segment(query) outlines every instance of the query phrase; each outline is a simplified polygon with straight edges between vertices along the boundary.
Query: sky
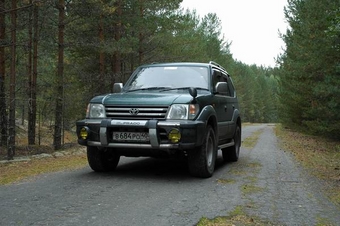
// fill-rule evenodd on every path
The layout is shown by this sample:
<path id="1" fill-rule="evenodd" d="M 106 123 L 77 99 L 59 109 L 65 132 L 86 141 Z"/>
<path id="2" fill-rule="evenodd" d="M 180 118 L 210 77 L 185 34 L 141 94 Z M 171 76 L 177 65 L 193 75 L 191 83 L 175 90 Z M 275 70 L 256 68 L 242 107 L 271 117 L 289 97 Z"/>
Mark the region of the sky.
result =
<path id="1" fill-rule="evenodd" d="M 259 66 L 272 67 L 276 67 L 275 59 L 279 54 L 283 52 L 284 44 L 283 40 L 279 37 L 279 33 L 285 33 L 287 28 L 287 24 L 284 17 L 284 8 L 287 4 L 287 0 L 183 0 L 181 5 L 184 9 L 195 10 L 202 19 L 207 13 L 216 13 L 217 17 L 221 20 L 222 28 L 222 32 L 226 41 L 231 42 L 230 51 L 234 59 L 250 65 L 255 64 Z"/>

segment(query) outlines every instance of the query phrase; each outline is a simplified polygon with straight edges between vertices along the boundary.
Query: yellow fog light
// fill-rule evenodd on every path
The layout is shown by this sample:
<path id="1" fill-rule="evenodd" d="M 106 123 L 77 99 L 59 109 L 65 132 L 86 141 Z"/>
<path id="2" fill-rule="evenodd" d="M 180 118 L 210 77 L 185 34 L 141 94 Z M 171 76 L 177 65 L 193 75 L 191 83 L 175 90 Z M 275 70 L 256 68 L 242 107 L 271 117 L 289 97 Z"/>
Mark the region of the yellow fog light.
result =
<path id="1" fill-rule="evenodd" d="M 89 134 L 89 130 L 88 127 L 82 127 L 80 130 L 80 134 L 79 132 L 80 137 L 84 140 L 86 140 Z"/>
<path id="2" fill-rule="evenodd" d="M 181 138 L 181 134 L 179 130 L 177 129 L 172 129 L 169 133 L 168 135 L 168 139 L 173 143 L 177 143 L 179 142 Z"/>

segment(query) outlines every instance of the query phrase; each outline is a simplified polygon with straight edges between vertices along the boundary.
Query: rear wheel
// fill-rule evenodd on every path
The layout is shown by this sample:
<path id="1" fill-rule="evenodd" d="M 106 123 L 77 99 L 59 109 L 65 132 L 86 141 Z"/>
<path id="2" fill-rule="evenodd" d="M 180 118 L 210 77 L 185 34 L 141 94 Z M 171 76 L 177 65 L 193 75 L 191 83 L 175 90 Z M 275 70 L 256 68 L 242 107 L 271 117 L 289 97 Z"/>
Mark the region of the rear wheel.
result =
<path id="1" fill-rule="evenodd" d="M 120 159 L 120 156 L 115 153 L 112 149 L 108 148 L 88 147 L 87 148 L 87 157 L 89 165 L 91 169 L 97 172 L 103 172 L 114 171 L 116 168 Z"/>
<path id="2" fill-rule="evenodd" d="M 236 128 L 235 133 L 233 138 L 234 142 L 234 145 L 230 147 L 222 149 L 222 154 L 224 162 L 225 161 L 235 162 L 238 161 L 240 149 L 241 143 L 241 130 L 239 126 L 236 126 Z"/>
<path id="3" fill-rule="evenodd" d="M 217 152 L 216 139 L 214 131 L 211 126 L 208 125 L 207 129 L 206 130 L 206 135 L 205 135 L 203 144 L 199 147 L 195 149 L 189 151 L 188 156 L 188 161 L 189 171 L 191 175 L 198 177 L 207 178 L 212 176 L 215 168 L 215 164 Z"/>

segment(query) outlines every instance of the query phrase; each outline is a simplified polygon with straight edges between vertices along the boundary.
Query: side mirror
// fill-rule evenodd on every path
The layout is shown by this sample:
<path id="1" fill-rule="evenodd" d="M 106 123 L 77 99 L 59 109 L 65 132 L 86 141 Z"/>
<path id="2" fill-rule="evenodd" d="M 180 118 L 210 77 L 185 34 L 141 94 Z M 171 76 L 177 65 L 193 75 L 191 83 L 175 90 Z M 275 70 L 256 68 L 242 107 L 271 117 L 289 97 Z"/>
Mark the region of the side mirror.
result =
<path id="1" fill-rule="evenodd" d="M 120 93 L 122 91 L 123 87 L 123 83 L 114 83 L 113 89 L 113 93 Z"/>
<path id="2" fill-rule="evenodd" d="M 227 95 L 229 91 L 228 86 L 229 85 L 225 82 L 218 82 L 215 87 L 216 94 L 217 93 Z"/>
<path id="3" fill-rule="evenodd" d="M 189 94 L 194 98 L 196 98 L 197 94 L 197 89 L 192 87 L 190 87 L 189 90 Z"/>
<path id="4" fill-rule="evenodd" d="M 197 89 L 193 87 L 190 87 L 189 89 L 189 93 L 193 98 L 192 102 L 193 104 L 196 103 L 196 99 L 195 99 L 197 96 Z"/>

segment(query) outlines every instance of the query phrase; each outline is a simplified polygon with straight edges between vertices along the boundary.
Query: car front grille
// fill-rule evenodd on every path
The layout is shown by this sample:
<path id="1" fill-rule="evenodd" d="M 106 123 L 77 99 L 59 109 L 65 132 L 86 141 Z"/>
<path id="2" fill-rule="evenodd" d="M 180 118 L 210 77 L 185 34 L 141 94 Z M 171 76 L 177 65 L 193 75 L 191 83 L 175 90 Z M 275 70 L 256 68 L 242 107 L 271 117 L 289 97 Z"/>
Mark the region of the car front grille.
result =
<path id="1" fill-rule="evenodd" d="M 139 106 L 135 107 L 127 106 L 107 106 L 105 107 L 106 111 L 106 115 L 108 118 L 121 119 L 165 119 L 168 108 L 168 106 Z"/>

